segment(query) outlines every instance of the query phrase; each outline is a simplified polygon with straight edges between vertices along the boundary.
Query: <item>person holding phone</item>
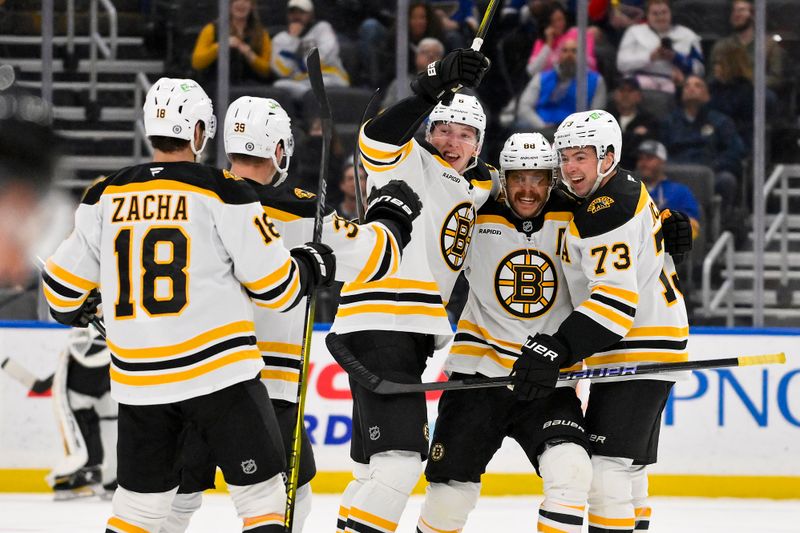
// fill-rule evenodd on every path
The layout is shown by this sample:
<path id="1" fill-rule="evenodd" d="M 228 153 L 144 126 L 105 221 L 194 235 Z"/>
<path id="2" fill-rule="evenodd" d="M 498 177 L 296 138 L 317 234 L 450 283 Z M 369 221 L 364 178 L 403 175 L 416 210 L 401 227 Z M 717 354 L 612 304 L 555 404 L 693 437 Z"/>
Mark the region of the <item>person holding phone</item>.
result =
<path id="1" fill-rule="evenodd" d="M 692 74 L 703 75 L 705 71 L 700 38 L 695 32 L 684 26 L 672 24 L 671 12 L 669 0 L 647 0 L 645 6 L 646 24 L 630 26 L 624 34 L 618 50 L 617 67 L 624 76 L 636 76 L 643 90 L 658 90 L 674 94 L 676 85 L 681 85 L 686 76 Z"/>

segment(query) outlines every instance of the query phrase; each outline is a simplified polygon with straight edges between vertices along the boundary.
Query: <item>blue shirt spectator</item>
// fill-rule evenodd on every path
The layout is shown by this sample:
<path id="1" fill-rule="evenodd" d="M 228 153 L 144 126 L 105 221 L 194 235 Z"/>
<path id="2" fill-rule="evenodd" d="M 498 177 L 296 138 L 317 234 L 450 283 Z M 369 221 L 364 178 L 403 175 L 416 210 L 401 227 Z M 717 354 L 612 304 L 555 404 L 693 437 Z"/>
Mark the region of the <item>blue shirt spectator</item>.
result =
<path id="1" fill-rule="evenodd" d="M 708 103 L 710 99 L 708 88 L 704 78 L 697 76 L 689 76 L 684 85 L 681 97 L 681 106 L 670 115 L 661 128 L 661 137 L 674 162 L 699 164 L 709 166 L 715 172 L 715 190 L 722 198 L 723 208 L 734 206 L 738 187 L 738 179 L 742 171 L 742 161 L 746 154 L 745 147 L 732 120 L 728 116 L 709 108 Z"/>
<path id="2" fill-rule="evenodd" d="M 671 181 L 665 176 L 664 167 L 668 157 L 667 151 L 663 144 L 653 139 L 644 140 L 639 146 L 636 170 L 637 174 L 642 180 L 647 188 L 650 195 L 660 210 L 668 209 L 686 214 L 690 219 L 693 231 L 693 237 L 697 236 L 700 226 L 700 211 L 698 203 L 690 188 L 686 185 Z"/>

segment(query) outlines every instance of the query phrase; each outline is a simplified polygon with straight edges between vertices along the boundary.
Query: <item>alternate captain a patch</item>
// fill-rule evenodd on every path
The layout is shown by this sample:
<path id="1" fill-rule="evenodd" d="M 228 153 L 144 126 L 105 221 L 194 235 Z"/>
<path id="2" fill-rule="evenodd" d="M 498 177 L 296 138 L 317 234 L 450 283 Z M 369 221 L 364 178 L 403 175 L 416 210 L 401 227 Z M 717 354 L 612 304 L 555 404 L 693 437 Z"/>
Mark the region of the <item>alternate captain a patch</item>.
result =
<path id="1" fill-rule="evenodd" d="M 615 202 L 612 198 L 608 196 L 602 196 L 592 200 L 587 209 L 588 213 L 594 214 L 598 212 L 611 206 Z"/>
<path id="2" fill-rule="evenodd" d="M 313 198 L 317 195 L 316 194 L 299 188 L 294 188 L 294 194 L 300 199 L 308 199 Z"/>
<path id="3" fill-rule="evenodd" d="M 475 221 L 475 209 L 471 202 L 463 202 L 455 207 L 447 217 L 442 228 L 440 238 L 440 247 L 444 260 L 450 269 L 458 271 L 464 263 L 471 239 Z"/>
<path id="4" fill-rule="evenodd" d="M 531 249 L 515 251 L 506 256 L 500 263 L 495 274 L 495 293 L 498 301 L 503 309 L 514 317 L 529 319 L 543 315 L 551 308 L 557 293 L 557 280 L 554 265 L 550 257 L 541 251 Z"/>

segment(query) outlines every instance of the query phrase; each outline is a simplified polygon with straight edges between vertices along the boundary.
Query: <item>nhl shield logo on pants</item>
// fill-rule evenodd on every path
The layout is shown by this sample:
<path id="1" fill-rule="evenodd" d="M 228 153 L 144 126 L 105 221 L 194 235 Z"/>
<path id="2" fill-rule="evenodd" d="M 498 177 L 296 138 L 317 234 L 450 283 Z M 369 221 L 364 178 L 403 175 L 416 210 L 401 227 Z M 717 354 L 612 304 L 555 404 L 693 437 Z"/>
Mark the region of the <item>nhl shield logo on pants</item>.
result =
<path id="1" fill-rule="evenodd" d="M 369 428 L 369 438 L 374 441 L 379 439 L 380 437 L 380 429 L 378 426 L 374 426 Z"/>
<path id="2" fill-rule="evenodd" d="M 249 459 L 241 463 L 242 469 L 245 474 L 254 474 L 257 470 L 257 466 L 254 459 Z"/>

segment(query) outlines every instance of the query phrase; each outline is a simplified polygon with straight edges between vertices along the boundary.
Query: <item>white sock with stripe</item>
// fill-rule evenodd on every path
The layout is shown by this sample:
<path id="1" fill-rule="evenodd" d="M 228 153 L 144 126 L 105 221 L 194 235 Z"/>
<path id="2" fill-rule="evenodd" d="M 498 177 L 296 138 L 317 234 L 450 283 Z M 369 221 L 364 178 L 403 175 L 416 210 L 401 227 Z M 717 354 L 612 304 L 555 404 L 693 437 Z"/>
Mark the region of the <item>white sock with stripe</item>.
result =
<path id="1" fill-rule="evenodd" d="M 337 519 L 336 533 L 344 533 L 352 501 L 356 494 L 368 480 L 369 476 L 369 464 L 355 463 L 353 470 L 353 475 L 354 479 L 349 483 L 342 495 L 340 502 L 339 511 Z"/>
<path id="2" fill-rule="evenodd" d="M 411 493 L 418 480 L 422 470 L 422 463 L 419 453 L 403 451 L 390 451 L 373 455 L 370 461 L 369 478 L 353 497 L 349 512 L 346 533 L 390 533 L 394 532 Z"/>

